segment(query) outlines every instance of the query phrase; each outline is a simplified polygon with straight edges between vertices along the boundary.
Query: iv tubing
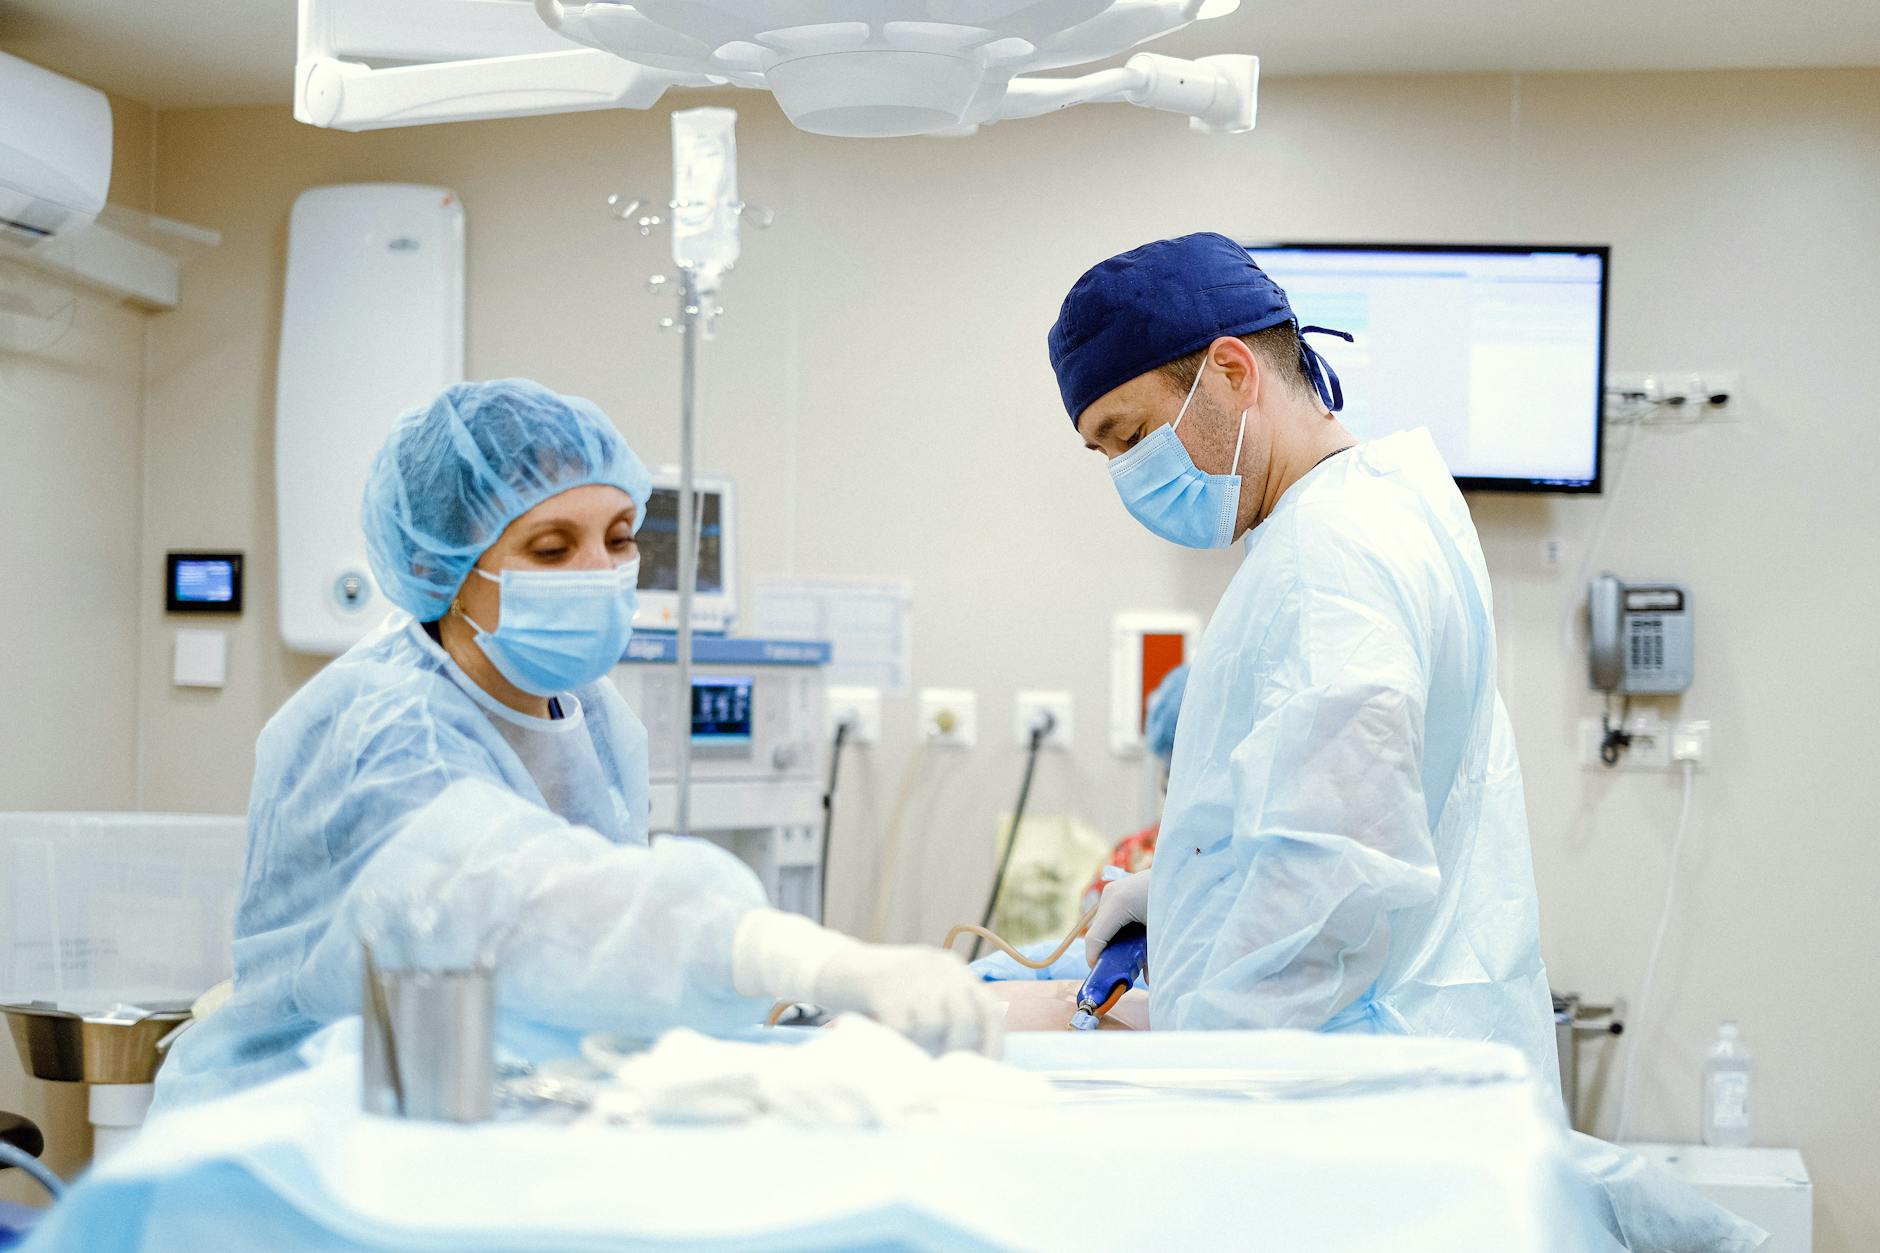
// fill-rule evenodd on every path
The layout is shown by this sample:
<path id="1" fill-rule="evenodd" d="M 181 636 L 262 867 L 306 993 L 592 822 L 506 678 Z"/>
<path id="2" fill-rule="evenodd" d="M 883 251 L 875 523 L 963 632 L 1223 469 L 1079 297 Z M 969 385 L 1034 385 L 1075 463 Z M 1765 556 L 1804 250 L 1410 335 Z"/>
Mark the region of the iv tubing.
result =
<path id="1" fill-rule="evenodd" d="M 1036 961 L 1026 958 L 1004 939 L 983 927 L 970 924 L 960 924 L 950 930 L 942 946 L 950 950 L 961 935 L 969 933 L 989 942 L 1024 967 L 1034 970 L 1047 969 L 1063 956 L 1077 938 L 1084 934 L 1098 909 L 1094 904 L 1074 925 L 1054 951 L 1042 960 Z"/>

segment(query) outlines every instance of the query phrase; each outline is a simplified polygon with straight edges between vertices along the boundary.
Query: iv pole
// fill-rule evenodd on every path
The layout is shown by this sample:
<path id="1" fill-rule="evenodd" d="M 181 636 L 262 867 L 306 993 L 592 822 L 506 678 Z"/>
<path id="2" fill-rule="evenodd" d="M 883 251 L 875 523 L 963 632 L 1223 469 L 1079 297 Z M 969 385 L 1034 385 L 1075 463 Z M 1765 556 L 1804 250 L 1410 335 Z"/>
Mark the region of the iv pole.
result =
<path id="1" fill-rule="evenodd" d="M 694 607 L 702 524 L 695 489 L 697 418 L 697 344 L 711 334 L 711 321 L 724 312 L 715 299 L 718 281 L 737 261 L 738 220 L 749 216 L 759 228 L 770 225 L 771 212 L 737 199 L 733 110 L 706 108 L 674 113 L 674 192 L 666 205 L 672 219 L 642 210 L 644 201 L 620 195 L 608 197 L 612 216 L 635 223 L 644 237 L 663 225 L 672 230 L 673 256 L 680 276 L 678 317 L 661 318 L 661 328 L 676 330 L 682 338 L 679 499 L 676 514 L 678 537 L 676 667 L 678 719 L 676 736 L 674 834 L 689 834 L 692 761 Z M 665 289 L 666 277 L 654 275 L 648 289 L 656 293 Z"/>
<path id="2" fill-rule="evenodd" d="M 679 329 L 682 341 L 680 460 L 680 483 L 677 521 L 679 536 L 678 594 L 679 598 L 676 667 L 679 713 L 676 753 L 676 794 L 674 834 L 689 834 L 689 789 L 692 759 L 693 690 L 692 686 L 693 606 L 697 577 L 699 534 L 694 515 L 696 504 L 694 492 L 696 417 L 696 351 L 702 311 L 696 269 L 688 265 L 681 269 Z"/>

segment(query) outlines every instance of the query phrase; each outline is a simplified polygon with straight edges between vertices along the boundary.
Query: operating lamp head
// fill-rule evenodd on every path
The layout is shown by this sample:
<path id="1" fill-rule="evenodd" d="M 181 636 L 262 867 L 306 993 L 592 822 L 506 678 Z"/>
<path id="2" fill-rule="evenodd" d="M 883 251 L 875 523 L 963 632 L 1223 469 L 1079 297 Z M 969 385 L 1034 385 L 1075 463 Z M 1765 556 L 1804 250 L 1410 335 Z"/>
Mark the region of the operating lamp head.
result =
<path id="1" fill-rule="evenodd" d="M 768 90 L 791 121 L 806 132 L 839 137 L 883 137 L 965 133 L 1000 118 L 1033 116 L 1086 101 L 1115 100 L 1185 113 L 1207 130 L 1236 131 L 1251 127 L 1256 68 L 1251 57 L 1182 62 L 1166 57 L 1073 80 L 1027 78 L 1038 70 L 1057 70 L 1118 56 L 1159 35 L 1233 11 L 1239 0 L 1034 0 L 1026 4 L 933 6 L 922 0 L 806 0 L 785 10 L 740 0 L 695 0 L 681 5 L 609 0 L 534 0 L 541 21 L 565 38 L 694 85 L 725 84 Z"/>

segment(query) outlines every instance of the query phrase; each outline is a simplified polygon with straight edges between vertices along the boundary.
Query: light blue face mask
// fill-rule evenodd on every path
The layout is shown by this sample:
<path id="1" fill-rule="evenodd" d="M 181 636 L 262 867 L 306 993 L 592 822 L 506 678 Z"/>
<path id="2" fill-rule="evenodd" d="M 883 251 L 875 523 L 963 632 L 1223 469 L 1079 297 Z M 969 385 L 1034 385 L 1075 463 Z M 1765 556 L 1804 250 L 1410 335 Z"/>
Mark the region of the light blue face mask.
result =
<path id="1" fill-rule="evenodd" d="M 612 570 L 503 570 L 495 575 L 478 568 L 472 572 L 500 585 L 498 630 L 489 632 L 463 614 L 474 630 L 477 643 L 496 670 L 520 690 L 542 697 L 555 696 L 605 676 L 620 660 L 632 635 L 640 561 L 638 557 Z"/>
<path id="2" fill-rule="evenodd" d="M 1156 429 L 1127 452 L 1109 462 L 1109 470 L 1123 503 L 1132 515 L 1153 534 L 1171 542 L 1193 548 L 1217 548 L 1231 545 L 1236 528 L 1241 482 L 1237 467 L 1244 442 L 1247 413 L 1242 412 L 1231 473 L 1211 476 L 1199 470 L 1176 433 L 1196 393 L 1207 363 L 1205 358 L 1174 422 Z"/>

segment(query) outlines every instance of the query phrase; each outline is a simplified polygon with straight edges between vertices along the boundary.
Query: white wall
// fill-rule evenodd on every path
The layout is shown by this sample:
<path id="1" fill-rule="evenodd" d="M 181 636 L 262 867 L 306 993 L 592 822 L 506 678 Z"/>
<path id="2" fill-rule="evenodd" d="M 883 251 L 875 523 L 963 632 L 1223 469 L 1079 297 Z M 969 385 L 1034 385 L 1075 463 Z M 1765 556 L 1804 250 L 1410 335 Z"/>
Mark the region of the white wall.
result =
<path id="1" fill-rule="evenodd" d="M 911 750 L 912 700 L 889 703 L 890 739 L 847 765 L 834 887 L 836 920 L 859 926 L 872 914 L 880 833 L 897 812 L 910 839 L 894 936 L 932 939 L 980 906 L 997 812 L 1009 805 L 1022 761 L 1005 736 L 1015 688 L 1069 688 L 1078 699 L 1079 750 L 1041 769 L 1033 804 L 1119 833 L 1137 818 L 1138 782 L 1102 749 L 1108 617 L 1120 608 L 1208 607 L 1231 572 L 1231 556 L 1170 552 L 1128 522 L 1097 463 L 1068 433 L 1044 359 L 1042 338 L 1064 289 L 1089 262 L 1147 239 L 1205 227 L 1268 237 L 1597 240 L 1614 245 L 1613 368 L 1724 367 L 1743 371 L 1750 417 L 1739 426 L 1640 436 L 1617 500 L 1480 498 L 1474 503 L 1496 581 L 1507 693 L 1524 754 L 1549 960 L 1557 983 L 1598 998 L 1635 991 L 1661 893 L 1676 792 L 1671 779 L 1587 776 L 1574 759 L 1574 721 L 1596 708 L 1560 632 L 1586 542 L 1610 507 L 1599 567 L 1690 582 L 1699 608 L 1699 682 L 1675 710 L 1716 722 L 1717 767 L 1703 778 L 1635 1132 L 1689 1139 L 1697 1134 L 1696 1062 L 1719 1017 L 1737 1015 L 1760 1056 L 1763 1135 L 1805 1149 L 1819 1179 L 1819 1249 L 1880 1245 L 1873 1082 L 1859 1046 L 1880 1028 L 1864 958 L 1880 952 L 1880 925 L 1863 889 L 1880 871 L 1874 773 L 1863 769 L 1876 690 L 1875 430 L 1868 398 L 1879 391 L 1880 72 L 1283 80 L 1267 84 L 1259 132 L 1235 139 L 1191 136 L 1176 119 L 1108 107 L 993 128 L 969 141 L 842 142 L 795 133 L 756 96 L 739 94 L 744 193 L 780 210 L 774 230 L 752 235 L 725 297 L 731 314 L 705 358 L 703 460 L 741 480 L 746 572 L 912 578 L 916 588 L 915 681 L 978 690 L 984 738 L 970 754 L 924 757 Z M 158 129 L 157 209 L 223 230 L 225 244 L 192 268 L 184 309 L 151 322 L 146 404 L 147 490 L 140 578 L 167 547 L 226 545 L 250 552 L 250 610 L 236 627 L 229 690 L 182 694 L 167 686 L 168 625 L 145 588 L 139 785 L 151 807 L 239 808 L 258 726 L 316 663 L 284 653 L 274 636 L 271 402 L 284 225 L 293 194 L 311 183 L 369 178 L 439 181 L 463 193 L 469 220 L 470 373 L 526 373 L 600 401 L 650 460 L 675 453 L 677 343 L 651 329 L 663 308 L 639 288 L 661 253 L 601 212 L 607 191 L 663 192 L 667 177 L 665 115 L 596 115 L 347 136 L 312 132 L 273 109 L 163 113 Z M 1565 541 L 1564 569 L 1541 569 L 1542 538 Z"/>
<path id="2" fill-rule="evenodd" d="M 136 672 L 140 582 L 149 571 L 137 562 L 141 503 L 144 315 L 98 295 L 76 294 L 67 330 L 48 346 L 0 353 L 0 535 L 6 535 L 11 588 L 7 613 L 0 614 L 0 700 L 9 715 L 0 721 L 0 811 L 43 809 L 123 809 L 135 806 Z M 0 1108 L 33 1117 L 48 1133 L 47 1161 L 61 1173 L 74 1170 L 90 1151 L 82 1088 L 27 1079 L 13 1060 L 10 1046 L 0 1046 Z M 150 201 L 152 113 L 139 104 L 112 98 L 115 142 L 111 202 L 147 210 Z M 15 1172 L 0 1173 L 0 1199 L 39 1202 L 39 1188 Z"/>

